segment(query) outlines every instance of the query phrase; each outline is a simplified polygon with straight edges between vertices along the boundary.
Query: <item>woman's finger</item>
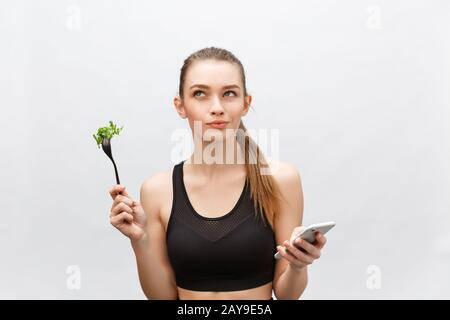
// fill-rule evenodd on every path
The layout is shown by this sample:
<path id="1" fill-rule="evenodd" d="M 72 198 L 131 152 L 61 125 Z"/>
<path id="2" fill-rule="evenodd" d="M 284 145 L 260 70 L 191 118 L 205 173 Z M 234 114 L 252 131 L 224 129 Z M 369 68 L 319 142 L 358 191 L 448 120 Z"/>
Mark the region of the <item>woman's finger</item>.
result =
<path id="1" fill-rule="evenodd" d="M 133 210 L 130 207 L 123 203 L 120 203 L 114 207 L 111 211 L 110 213 L 110 217 L 117 215 L 122 212 L 124 211 L 129 213 L 132 214 L 133 214 Z"/>
<path id="2" fill-rule="evenodd" d="M 133 216 L 127 212 L 122 212 L 118 214 L 112 217 L 111 217 L 110 221 L 113 226 L 117 227 L 124 223 L 125 222 L 132 222 L 133 220 Z"/>
<path id="3" fill-rule="evenodd" d="M 118 196 L 114 201 L 110 211 L 112 212 L 117 207 L 121 204 L 123 204 L 130 208 L 134 205 L 133 204 L 134 201 L 128 198 L 122 196 Z M 120 197 L 121 197 L 120 200 L 116 200 Z"/>
<path id="4" fill-rule="evenodd" d="M 287 249 L 282 246 L 277 246 L 277 249 L 281 256 L 287 260 L 287 261 L 296 266 L 300 268 L 304 266 L 303 264 L 299 262 L 296 258 L 286 251 L 286 250 Z"/>
<path id="5" fill-rule="evenodd" d="M 306 250 L 307 254 L 311 255 L 312 256 L 316 259 L 320 258 L 320 249 L 319 249 L 314 245 L 303 239 L 297 239 L 294 244 L 294 246 L 302 248 L 305 250 Z"/>
<path id="6" fill-rule="evenodd" d="M 285 247 L 281 246 L 277 246 L 277 249 L 281 256 L 290 262 L 294 262 L 295 260 L 295 258 L 288 253 L 287 252 Z"/>
<path id="7" fill-rule="evenodd" d="M 118 195 L 113 202 L 112 208 L 122 202 L 131 207 L 133 203 L 133 200 L 129 198 L 122 195 Z"/>
<path id="8" fill-rule="evenodd" d="M 110 217 L 116 216 L 122 212 L 126 212 L 130 214 L 133 214 L 133 210 L 130 207 L 123 203 L 120 203 L 112 209 L 110 213 Z"/>
<path id="9" fill-rule="evenodd" d="M 286 246 L 287 250 L 289 250 L 295 258 L 306 264 L 310 264 L 313 263 L 314 259 L 306 253 L 304 253 L 300 250 L 294 245 L 292 245 L 287 241 L 285 241 L 284 245 Z"/>
<path id="10" fill-rule="evenodd" d="M 128 193 L 125 186 L 123 185 L 117 184 L 119 185 L 112 186 L 114 187 L 109 190 L 110 196 L 111 196 L 113 200 L 118 196 L 116 195 L 122 194 L 126 196 L 128 196 Z"/>
<path id="11" fill-rule="evenodd" d="M 326 238 L 323 234 L 319 233 L 316 235 L 316 239 L 318 246 L 319 249 L 322 249 L 326 243 L 327 239 Z"/>

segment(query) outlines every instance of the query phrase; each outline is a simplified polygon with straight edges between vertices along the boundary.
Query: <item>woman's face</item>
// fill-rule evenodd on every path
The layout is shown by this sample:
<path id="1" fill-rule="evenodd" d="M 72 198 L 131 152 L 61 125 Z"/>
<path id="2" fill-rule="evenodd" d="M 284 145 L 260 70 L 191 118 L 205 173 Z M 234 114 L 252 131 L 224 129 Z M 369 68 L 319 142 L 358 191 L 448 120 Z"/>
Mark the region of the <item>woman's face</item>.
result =
<path id="1" fill-rule="evenodd" d="M 234 131 L 225 129 L 231 129 L 235 130 L 239 128 L 241 117 L 247 114 L 251 101 L 251 96 L 244 97 L 243 86 L 239 68 L 236 64 L 224 61 L 208 60 L 200 60 L 193 63 L 188 70 L 185 78 L 183 99 L 177 96 L 174 100 L 175 107 L 182 118 L 188 118 L 189 124 L 195 135 L 207 141 L 211 140 L 211 136 L 215 136 L 215 139 L 223 139 L 225 135 L 229 138 Z M 210 125 L 211 122 L 217 120 L 226 122 L 223 127 L 215 127 Z M 201 132 L 196 131 L 201 128 Z"/>

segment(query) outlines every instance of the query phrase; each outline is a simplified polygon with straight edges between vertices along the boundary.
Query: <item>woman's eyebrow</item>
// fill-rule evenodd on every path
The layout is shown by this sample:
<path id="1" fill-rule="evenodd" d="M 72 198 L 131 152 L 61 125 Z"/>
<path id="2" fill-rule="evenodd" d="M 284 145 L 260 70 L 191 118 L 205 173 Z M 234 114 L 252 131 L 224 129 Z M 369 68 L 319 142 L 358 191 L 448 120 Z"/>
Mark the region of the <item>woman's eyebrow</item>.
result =
<path id="1" fill-rule="evenodd" d="M 195 87 L 203 88 L 207 89 L 211 88 L 207 85 L 201 84 L 195 84 L 190 87 L 190 89 L 191 89 Z M 222 87 L 222 89 L 229 89 L 234 88 L 239 89 L 241 88 L 237 85 L 233 84 L 234 85 L 227 85 Z"/>

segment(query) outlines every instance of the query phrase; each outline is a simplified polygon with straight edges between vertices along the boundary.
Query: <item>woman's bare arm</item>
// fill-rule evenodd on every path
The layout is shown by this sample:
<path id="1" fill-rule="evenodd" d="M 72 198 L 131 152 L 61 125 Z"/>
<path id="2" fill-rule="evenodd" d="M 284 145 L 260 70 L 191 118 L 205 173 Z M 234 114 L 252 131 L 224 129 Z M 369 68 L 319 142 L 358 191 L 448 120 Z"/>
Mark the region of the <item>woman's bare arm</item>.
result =
<path id="1" fill-rule="evenodd" d="M 163 176 L 160 174 L 145 180 L 140 189 L 140 201 L 148 219 L 145 236 L 141 239 L 137 241 L 131 241 L 133 249 L 135 253 L 140 283 L 144 293 L 148 299 L 163 299 L 167 300 L 171 299 L 176 300 L 178 296 L 176 283 L 174 273 L 168 258 L 166 246 L 165 228 L 160 217 L 160 204 L 158 199 L 161 199 L 160 195 Z"/>
<path id="2" fill-rule="evenodd" d="M 274 226 L 277 244 L 282 244 L 284 240 L 289 240 L 294 229 L 302 224 L 304 203 L 303 202 L 303 193 L 300 175 L 295 167 L 290 164 L 279 162 L 279 169 L 275 175 L 275 177 L 286 200 L 280 202 L 280 211 L 275 222 Z M 288 261 L 284 259 L 276 260 L 275 272 L 273 284 L 274 288 L 274 293 L 277 299 L 299 299 L 307 286 L 308 278 L 306 267 L 301 270 L 293 269 L 290 265 Z"/>

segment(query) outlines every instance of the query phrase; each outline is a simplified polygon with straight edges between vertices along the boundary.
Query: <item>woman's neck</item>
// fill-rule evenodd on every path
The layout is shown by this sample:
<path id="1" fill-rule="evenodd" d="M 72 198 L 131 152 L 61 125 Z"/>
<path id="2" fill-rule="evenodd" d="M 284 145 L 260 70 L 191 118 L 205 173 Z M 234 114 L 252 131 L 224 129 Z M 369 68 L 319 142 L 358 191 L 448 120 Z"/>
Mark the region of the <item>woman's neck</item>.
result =
<path id="1" fill-rule="evenodd" d="M 185 164 L 189 166 L 192 173 L 208 178 L 225 176 L 229 174 L 236 174 L 245 171 L 243 152 L 236 140 L 229 146 L 222 142 L 224 141 L 212 142 L 203 143 L 200 147 L 198 144 L 194 147 L 194 151 L 190 157 L 186 160 Z"/>

